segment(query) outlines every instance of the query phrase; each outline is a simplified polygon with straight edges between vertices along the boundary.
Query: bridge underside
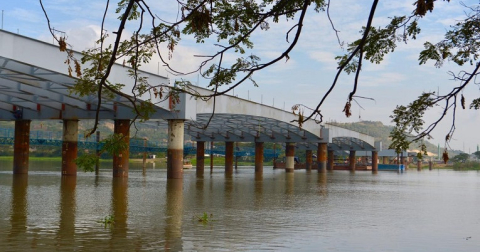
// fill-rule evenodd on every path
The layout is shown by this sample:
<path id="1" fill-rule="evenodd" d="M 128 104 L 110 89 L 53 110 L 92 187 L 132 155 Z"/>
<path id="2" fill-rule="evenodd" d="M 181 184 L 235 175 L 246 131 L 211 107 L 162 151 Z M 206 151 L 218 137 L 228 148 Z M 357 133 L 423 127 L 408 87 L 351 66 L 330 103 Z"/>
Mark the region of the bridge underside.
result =
<path id="1" fill-rule="evenodd" d="M 263 142 L 286 143 L 288 142 L 297 143 L 297 149 L 317 149 L 318 144 L 327 141 L 315 135 L 294 125 L 284 122 L 269 118 L 249 115 L 229 114 L 197 114 L 196 121 L 186 121 L 185 132 L 192 137 L 192 140 L 199 141 L 230 142 Z"/>
<path id="2" fill-rule="evenodd" d="M 348 151 L 352 150 L 357 151 L 375 151 L 376 149 L 375 147 L 359 139 L 351 137 L 333 137 L 332 142 L 328 144 L 328 148 L 329 150 L 338 151 Z"/>
<path id="3" fill-rule="evenodd" d="M 340 151 L 376 151 L 375 147 L 364 141 L 353 137 L 334 137 L 331 143 L 328 142 L 328 138 L 321 138 L 295 125 L 269 118 L 249 115 L 229 114 L 197 114 L 196 121 L 185 121 L 185 132 L 193 138 L 191 140 L 209 142 L 209 141 L 218 142 L 262 142 L 285 143 L 289 142 L 296 143 L 296 150 L 317 150 L 319 143 L 328 143 L 328 148 L 330 150 L 340 153 Z"/>
<path id="4" fill-rule="evenodd" d="M 0 56 L 0 120 L 14 120 L 18 119 L 33 120 L 56 119 L 94 119 L 96 115 L 96 110 L 99 103 L 97 96 L 87 96 L 81 97 L 71 93 L 69 89 L 75 84 L 76 79 L 69 76 L 54 72 L 37 66 L 33 66 L 11 59 Z M 114 95 L 112 99 L 106 96 L 102 97 L 99 118 L 106 119 L 132 119 L 137 116 L 130 101 L 125 97 L 118 95 Z M 157 106 L 155 114 L 151 118 L 167 118 L 172 113 Z"/>

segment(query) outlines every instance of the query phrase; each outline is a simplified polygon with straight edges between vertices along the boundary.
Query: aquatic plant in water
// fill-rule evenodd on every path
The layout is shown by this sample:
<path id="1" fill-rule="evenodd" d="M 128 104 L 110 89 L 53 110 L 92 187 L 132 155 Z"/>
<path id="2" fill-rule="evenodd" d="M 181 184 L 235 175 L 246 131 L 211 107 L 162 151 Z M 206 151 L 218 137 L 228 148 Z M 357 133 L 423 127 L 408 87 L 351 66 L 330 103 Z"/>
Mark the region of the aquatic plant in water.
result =
<path id="1" fill-rule="evenodd" d="M 204 215 L 198 216 L 194 216 L 198 221 L 199 222 L 203 223 L 201 224 L 206 224 L 212 221 L 213 221 L 213 214 L 208 215 L 205 211 L 203 214 Z"/>
<path id="2" fill-rule="evenodd" d="M 109 226 L 110 224 L 110 226 L 114 224 L 115 222 L 114 217 L 113 215 L 109 215 L 105 217 L 104 218 L 104 219 L 100 221 L 99 222 L 104 224 L 106 228 L 108 224 Z"/>

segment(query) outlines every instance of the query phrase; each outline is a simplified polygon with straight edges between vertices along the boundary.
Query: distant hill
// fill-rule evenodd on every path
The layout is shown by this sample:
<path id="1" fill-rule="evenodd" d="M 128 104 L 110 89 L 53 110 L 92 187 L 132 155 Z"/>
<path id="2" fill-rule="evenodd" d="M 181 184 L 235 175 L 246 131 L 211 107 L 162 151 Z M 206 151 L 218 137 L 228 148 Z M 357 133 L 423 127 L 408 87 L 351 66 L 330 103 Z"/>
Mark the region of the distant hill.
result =
<path id="1" fill-rule="evenodd" d="M 376 141 L 382 141 L 383 149 L 387 149 L 392 142 L 389 136 L 390 133 L 393 128 L 393 126 L 384 125 L 382 122 L 376 121 L 361 121 L 359 122 L 349 123 L 327 122 L 330 124 L 355 131 L 369 135 L 374 137 Z M 428 152 L 431 152 L 437 154 L 438 152 L 438 146 L 431 143 L 425 140 L 425 144 Z M 419 149 L 418 145 L 414 143 L 410 145 L 410 150 Z M 461 151 L 448 150 L 452 157 Z M 443 151 L 442 147 L 440 151 Z"/>

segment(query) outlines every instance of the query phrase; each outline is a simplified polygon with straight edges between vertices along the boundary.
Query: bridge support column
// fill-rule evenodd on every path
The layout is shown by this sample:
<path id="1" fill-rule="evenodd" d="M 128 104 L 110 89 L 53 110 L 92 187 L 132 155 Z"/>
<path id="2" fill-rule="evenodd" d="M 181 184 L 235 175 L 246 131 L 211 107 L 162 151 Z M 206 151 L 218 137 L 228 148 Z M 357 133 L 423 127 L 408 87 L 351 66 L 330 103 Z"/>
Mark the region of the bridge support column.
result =
<path id="1" fill-rule="evenodd" d="M 197 141 L 197 151 L 196 156 L 197 160 L 196 169 L 196 174 L 199 175 L 203 175 L 204 171 L 205 152 L 205 142 L 203 141 Z"/>
<path id="2" fill-rule="evenodd" d="M 377 173 L 378 171 L 378 152 L 376 151 L 372 151 L 372 173 Z"/>
<path id="3" fill-rule="evenodd" d="M 263 162 L 264 150 L 264 146 L 263 142 L 255 142 L 255 173 L 263 173 Z"/>
<path id="4" fill-rule="evenodd" d="M 228 174 L 232 174 L 233 172 L 233 168 L 234 150 L 234 142 L 225 142 L 225 173 Z"/>
<path id="5" fill-rule="evenodd" d="M 306 150 L 306 170 L 309 171 L 312 169 L 312 150 Z"/>
<path id="6" fill-rule="evenodd" d="M 210 173 L 213 173 L 213 157 L 214 159 L 213 154 L 214 142 L 212 142 L 214 141 L 210 142 Z"/>
<path id="7" fill-rule="evenodd" d="M 273 169 L 274 169 L 278 168 L 276 166 L 276 143 L 273 143 L 273 152 L 274 152 L 273 156 L 274 154 L 273 159 Z"/>
<path id="8" fill-rule="evenodd" d="M 122 140 L 127 144 L 127 148 L 116 155 L 113 156 L 113 177 L 128 177 L 129 161 L 129 136 L 130 124 L 130 120 L 124 119 L 114 120 L 114 134 L 120 134 L 123 136 Z"/>
<path id="9" fill-rule="evenodd" d="M 328 161 L 327 168 L 329 171 L 333 171 L 334 167 L 334 151 L 332 150 L 328 150 Z"/>
<path id="10" fill-rule="evenodd" d="M 318 143 L 317 155 L 317 159 L 318 165 L 317 170 L 322 173 L 326 172 L 327 166 L 327 143 Z"/>
<path id="11" fill-rule="evenodd" d="M 350 171 L 354 172 L 356 168 L 356 163 L 355 152 L 354 150 L 350 150 L 349 161 L 349 163 Z"/>
<path id="12" fill-rule="evenodd" d="M 29 158 L 29 148 L 30 124 L 31 120 L 15 120 L 14 147 L 13 173 L 14 174 L 28 174 Z"/>
<path id="13" fill-rule="evenodd" d="M 184 145 L 183 147 L 184 139 L 184 120 L 168 120 L 168 135 L 167 158 L 167 179 L 183 179 L 183 155 Z"/>
<path id="14" fill-rule="evenodd" d="M 238 166 L 238 153 L 235 153 L 234 151 L 235 165 L 235 170 L 237 170 Z M 235 144 L 235 150 L 238 151 L 239 149 L 239 144 L 237 141 Z"/>
<path id="15" fill-rule="evenodd" d="M 62 151 L 62 176 L 77 176 L 77 164 L 73 161 L 77 158 L 78 148 L 78 120 L 63 120 L 63 128 Z"/>
<path id="16" fill-rule="evenodd" d="M 294 165 L 295 147 L 295 143 L 286 143 L 286 158 L 285 169 L 287 173 L 293 173 L 294 171 Z"/>
<path id="17" fill-rule="evenodd" d="M 225 142 L 225 173 L 227 174 L 231 174 L 233 173 L 233 169 L 234 151 L 234 142 Z"/>

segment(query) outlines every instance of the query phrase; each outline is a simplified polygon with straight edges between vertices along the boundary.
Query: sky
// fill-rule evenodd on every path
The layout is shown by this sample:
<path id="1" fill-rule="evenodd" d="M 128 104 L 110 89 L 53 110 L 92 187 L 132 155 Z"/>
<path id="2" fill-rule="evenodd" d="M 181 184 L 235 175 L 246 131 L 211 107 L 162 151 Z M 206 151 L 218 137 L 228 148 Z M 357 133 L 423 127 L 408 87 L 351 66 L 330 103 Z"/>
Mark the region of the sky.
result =
<path id="1" fill-rule="evenodd" d="M 352 104 L 352 116 L 347 118 L 342 111 L 353 86 L 354 76 L 342 73 L 336 87 L 327 99 L 321 109 L 325 121 L 347 122 L 370 121 L 380 121 L 387 125 L 393 125 L 390 117 L 397 105 L 407 105 L 424 92 L 436 91 L 444 94 L 460 83 L 452 80 L 449 71 L 456 73 L 462 69 L 448 62 L 441 68 L 436 68 L 432 61 L 424 65 L 418 65 L 418 56 L 426 41 L 436 42 L 441 40 L 446 30 L 457 21 L 464 18 L 466 9 L 460 5 L 460 1 L 436 1 L 434 11 L 418 21 L 422 30 L 421 35 L 405 44 L 400 43 L 393 53 L 388 54 L 380 65 L 364 61 L 357 95 L 372 99 L 356 99 Z M 257 73 L 253 77 L 259 86 L 255 87 L 251 82 L 244 83 L 229 94 L 290 111 L 293 104 L 302 104 L 308 107 L 315 107 L 333 82 L 337 65 L 335 56 L 346 54 L 345 48 L 340 46 L 325 12 L 316 13 L 312 10 L 308 12 L 299 42 L 291 53 L 288 61 L 283 60 L 272 66 Z M 81 51 L 95 46 L 94 42 L 100 36 L 101 22 L 107 1 L 91 0 L 43 0 L 52 28 L 66 33 L 68 42 L 74 50 Z M 48 30 L 47 21 L 38 0 L 17 0 L 15 1 L 1 1 L 0 6 L 2 13 L 2 29 L 51 43 L 53 40 Z M 333 0 L 330 7 L 330 15 L 341 41 L 346 44 L 360 38 L 360 28 L 366 25 L 372 0 Z M 480 112 L 468 109 L 458 109 L 455 120 L 456 130 L 449 144 L 452 149 L 461 150 L 468 153 L 475 152 L 480 141 Z M 285 38 L 287 32 L 294 24 L 281 19 L 278 24 L 272 24 L 269 30 L 253 37 L 255 48 L 248 52 L 257 55 L 265 62 L 277 56 L 290 45 Z M 188 72 L 198 67 L 199 58 L 192 55 L 208 55 L 218 50 L 212 43 L 197 44 L 193 38 L 185 37 L 176 47 L 170 64 L 181 71 Z M 378 27 L 387 24 L 391 16 L 412 14 L 414 0 L 399 1 L 389 0 L 380 0 L 372 26 Z M 173 21 L 177 18 L 177 6 L 174 0 L 146 0 L 152 11 L 164 20 Z M 182 77 L 172 75 L 154 58 L 149 64 L 144 66 L 144 70 L 169 77 L 171 81 L 183 78 L 203 87 L 209 83 L 196 74 Z M 445 147 L 444 139 L 452 124 L 452 113 L 448 113 L 446 117 L 433 132 L 430 142 Z M 119 20 L 113 11 L 116 7 L 116 1 L 111 1 L 105 25 L 106 32 L 110 34 L 118 28 Z M 479 86 L 471 83 L 463 92 L 468 105 L 471 100 L 480 96 Z M 440 116 L 441 106 L 425 114 L 424 120 L 427 126 Z M 479 5 L 477 0 L 466 0 L 462 2 L 468 6 Z M 132 25 L 127 25 L 125 35 L 131 35 L 134 29 Z M 235 58 L 231 55 L 227 55 L 226 62 L 231 61 Z M 466 65 L 463 69 L 470 70 L 474 67 Z"/>

